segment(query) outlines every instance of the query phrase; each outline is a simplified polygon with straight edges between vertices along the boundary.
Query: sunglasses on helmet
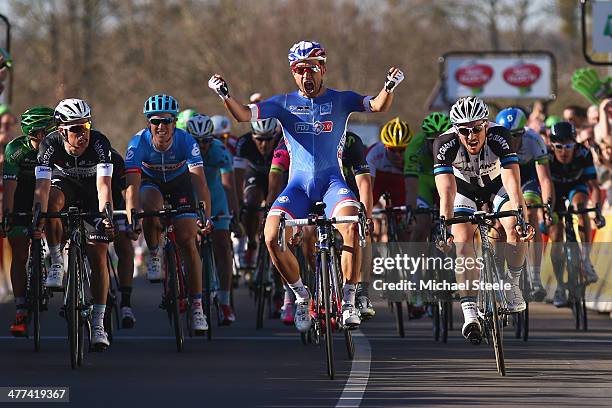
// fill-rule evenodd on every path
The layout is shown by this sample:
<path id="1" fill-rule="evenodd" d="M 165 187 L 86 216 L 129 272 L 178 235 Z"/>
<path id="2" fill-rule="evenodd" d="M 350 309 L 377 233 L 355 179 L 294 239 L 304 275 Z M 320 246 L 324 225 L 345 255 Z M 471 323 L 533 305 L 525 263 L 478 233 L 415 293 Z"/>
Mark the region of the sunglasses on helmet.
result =
<path id="1" fill-rule="evenodd" d="M 476 134 L 481 132 L 484 128 L 484 123 L 482 123 L 469 128 L 471 127 L 456 127 L 457 132 L 462 135 L 465 136 L 469 136 L 470 134 L 471 133 Z"/>
<path id="2" fill-rule="evenodd" d="M 320 67 L 315 65 L 303 66 L 297 66 L 297 65 L 291 67 L 292 72 L 293 72 L 299 75 L 304 75 L 305 72 L 308 71 L 314 74 L 315 73 L 321 72 L 321 68 Z"/>
<path id="3" fill-rule="evenodd" d="M 575 146 L 575 143 L 568 143 L 564 144 L 560 143 L 552 143 L 552 145 L 555 149 L 559 150 L 564 149 L 570 150 L 571 149 Z"/>
<path id="4" fill-rule="evenodd" d="M 91 128 L 91 122 L 87 122 L 83 124 L 78 124 L 67 126 L 59 126 L 62 128 L 72 133 L 82 133 L 86 130 L 92 129 Z"/>
<path id="5" fill-rule="evenodd" d="M 157 126 L 163 123 L 164 124 L 169 124 L 175 122 L 176 118 L 172 117 L 167 117 L 169 118 L 153 118 L 149 119 L 149 122 L 154 125 Z"/>

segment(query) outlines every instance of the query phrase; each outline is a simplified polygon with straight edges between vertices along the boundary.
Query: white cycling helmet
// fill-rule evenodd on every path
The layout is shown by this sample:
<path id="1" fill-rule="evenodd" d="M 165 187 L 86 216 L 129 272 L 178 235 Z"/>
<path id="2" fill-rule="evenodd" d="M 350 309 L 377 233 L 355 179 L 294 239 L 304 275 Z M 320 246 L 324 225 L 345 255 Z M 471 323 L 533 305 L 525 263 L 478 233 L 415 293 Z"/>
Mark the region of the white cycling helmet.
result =
<path id="1" fill-rule="evenodd" d="M 231 122 L 226 116 L 220 115 L 215 115 L 210 118 L 213 124 L 213 135 L 218 136 L 216 135 L 221 135 L 231 133 Z"/>
<path id="2" fill-rule="evenodd" d="M 461 98 L 451 107 L 450 114 L 450 118 L 453 125 L 456 125 L 480 120 L 487 119 L 489 115 L 489 111 L 487 105 L 480 99 L 473 96 Z"/>
<path id="3" fill-rule="evenodd" d="M 277 127 L 277 120 L 274 118 L 269 118 L 267 119 L 251 122 L 252 133 L 255 135 L 261 135 L 270 134 L 274 133 Z"/>
<path id="4" fill-rule="evenodd" d="M 196 139 L 213 139 L 213 123 L 209 117 L 201 114 L 197 114 L 191 117 L 187 122 L 186 130 Z"/>
<path id="5" fill-rule="evenodd" d="M 54 113 L 54 117 L 57 122 L 64 123 L 82 119 L 91 119 L 91 110 L 88 104 L 83 99 L 70 98 L 60 101 L 56 107 Z"/>

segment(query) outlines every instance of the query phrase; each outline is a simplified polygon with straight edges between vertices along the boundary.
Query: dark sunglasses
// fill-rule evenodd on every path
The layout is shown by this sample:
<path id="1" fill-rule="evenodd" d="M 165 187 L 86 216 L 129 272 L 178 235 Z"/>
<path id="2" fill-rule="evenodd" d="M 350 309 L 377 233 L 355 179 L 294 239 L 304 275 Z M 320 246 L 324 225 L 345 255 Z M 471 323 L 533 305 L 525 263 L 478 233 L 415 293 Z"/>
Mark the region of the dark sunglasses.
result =
<path id="1" fill-rule="evenodd" d="M 399 155 L 404 153 L 406 149 L 405 147 L 387 147 L 388 150 L 393 153 Z"/>
<path id="2" fill-rule="evenodd" d="M 79 124 L 68 126 L 61 126 L 61 127 L 69 132 L 74 133 L 84 133 L 86 129 L 87 130 L 91 129 L 91 122 L 87 122 L 83 124 Z"/>
<path id="3" fill-rule="evenodd" d="M 214 138 L 207 138 L 205 139 L 197 139 L 198 143 L 201 144 L 207 144 L 211 143 Z"/>
<path id="4" fill-rule="evenodd" d="M 253 138 L 254 140 L 264 142 L 270 141 L 274 139 L 274 137 L 272 136 L 261 136 L 257 135 L 256 137 L 254 134 Z"/>
<path id="5" fill-rule="evenodd" d="M 12 66 L 10 62 L 9 61 L 5 61 L 0 64 L 0 70 L 6 67 L 10 69 Z"/>
<path id="6" fill-rule="evenodd" d="M 523 129 L 515 129 L 515 130 L 510 130 L 511 136 L 516 137 L 520 137 L 524 136 L 525 132 L 525 130 Z"/>
<path id="7" fill-rule="evenodd" d="M 467 127 L 456 127 L 457 131 L 462 135 L 465 136 L 469 136 L 470 134 L 471 133 L 476 134 L 481 132 L 484 128 L 484 122 L 480 124 L 475 126 L 471 128 Z"/>
<path id="8" fill-rule="evenodd" d="M 172 117 L 168 117 L 170 118 L 153 118 L 149 119 L 149 122 L 154 125 L 157 126 L 163 123 L 164 124 L 169 124 L 174 122 L 176 118 Z"/>
<path id="9" fill-rule="evenodd" d="M 321 68 L 318 66 L 294 66 L 291 68 L 293 72 L 299 75 L 303 75 L 306 71 L 310 71 L 312 73 L 316 73 L 321 72 Z"/>
<path id="10" fill-rule="evenodd" d="M 570 150 L 571 149 L 575 146 L 575 143 L 569 143 L 565 144 L 559 143 L 552 143 L 552 145 L 555 149 L 559 150 L 564 149 Z"/>

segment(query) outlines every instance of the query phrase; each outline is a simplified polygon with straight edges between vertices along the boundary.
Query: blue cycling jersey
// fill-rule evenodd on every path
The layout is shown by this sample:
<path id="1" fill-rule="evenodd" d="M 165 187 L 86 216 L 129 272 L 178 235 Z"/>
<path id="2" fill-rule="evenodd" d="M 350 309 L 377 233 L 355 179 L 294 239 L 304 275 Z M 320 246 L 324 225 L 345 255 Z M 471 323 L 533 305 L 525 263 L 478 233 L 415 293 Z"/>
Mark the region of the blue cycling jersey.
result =
<path id="1" fill-rule="evenodd" d="M 255 105 L 251 105 L 254 120 L 258 120 L 273 117 L 280 121 L 291 159 L 289 178 L 300 173 L 311 178 L 315 173 L 320 174 L 328 171 L 341 172 L 341 161 L 344 144 L 346 127 L 349 117 L 352 112 L 370 111 L 369 98 L 350 91 L 338 91 L 328 88 L 323 95 L 315 98 L 308 98 L 301 95 L 298 91 L 289 94 L 277 95 Z"/>
<path id="2" fill-rule="evenodd" d="M 356 205 L 355 197 L 347 186 L 342 171 L 341 161 L 345 140 L 346 126 L 351 112 L 370 111 L 369 98 L 350 91 L 338 91 L 328 88 L 321 96 L 314 98 L 303 97 L 299 92 L 275 96 L 258 104 L 250 105 L 253 121 L 274 117 L 281 123 L 286 144 L 290 157 L 289 178 L 288 185 L 272 206 L 272 215 L 281 210 L 294 218 L 307 215 L 313 202 L 322 201 L 326 203 L 326 212 L 329 217 L 344 205 Z"/>
<path id="3" fill-rule="evenodd" d="M 193 137 L 186 132 L 180 129 L 175 129 L 171 146 L 166 151 L 160 152 L 152 144 L 150 129 L 146 128 L 137 133 L 130 141 L 127 148 L 125 159 L 126 173 L 137 172 L 143 172 L 150 177 L 165 182 L 169 182 L 185 172 L 189 168 L 202 166 L 203 163 L 198 144 Z"/>
<path id="4" fill-rule="evenodd" d="M 221 180 L 221 174 L 229 173 L 233 171 L 232 164 L 232 158 L 228 150 L 222 142 L 214 138 L 206 153 L 202 153 L 202 156 L 207 183 L 210 192 L 212 205 L 211 212 L 211 216 L 224 215 L 229 215 L 229 207 L 226 193 Z M 228 230 L 230 222 L 227 219 L 213 221 L 216 230 Z"/>

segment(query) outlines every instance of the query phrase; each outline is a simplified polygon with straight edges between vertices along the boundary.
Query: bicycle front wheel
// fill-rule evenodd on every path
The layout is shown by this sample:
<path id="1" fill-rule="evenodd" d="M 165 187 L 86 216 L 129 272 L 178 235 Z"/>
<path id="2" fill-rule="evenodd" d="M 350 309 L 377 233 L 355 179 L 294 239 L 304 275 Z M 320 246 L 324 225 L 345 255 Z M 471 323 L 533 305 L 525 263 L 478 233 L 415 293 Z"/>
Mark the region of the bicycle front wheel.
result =
<path id="1" fill-rule="evenodd" d="M 33 319 L 34 341 L 34 347 L 36 352 L 40 352 L 40 316 L 43 296 L 42 291 L 43 286 L 41 268 L 41 244 L 40 240 L 33 240 L 31 247 L 30 271 L 31 289 L 31 294 L 30 305 Z"/>
<path id="2" fill-rule="evenodd" d="M 182 326 L 180 320 L 180 291 L 178 274 L 181 272 L 178 270 L 179 266 L 176 261 L 175 247 L 169 245 L 165 250 L 167 271 L 168 273 L 168 285 L 167 302 L 170 309 L 171 318 L 174 329 L 177 351 L 182 353 L 184 346 L 184 340 Z"/>
<path id="3" fill-rule="evenodd" d="M 492 331 L 491 335 L 493 343 L 497 369 L 501 376 L 506 376 L 504 355 L 503 352 L 503 337 L 501 320 L 498 311 L 497 298 L 494 290 L 490 289 L 487 297 L 490 304 L 489 305 L 490 314 L 489 318 L 492 319 L 491 329 Z M 487 280 L 489 283 L 493 283 L 493 268 L 497 267 L 493 258 L 492 254 L 488 253 L 485 259 L 485 265 Z"/>
<path id="4" fill-rule="evenodd" d="M 335 371 L 333 353 L 333 334 L 331 316 L 331 310 L 330 291 L 331 291 L 329 279 L 329 266 L 328 253 L 324 252 L 320 252 L 320 268 L 322 287 L 322 291 L 324 307 L 324 317 L 326 345 L 327 369 L 328 375 L 330 379 L 334 379 L 335 375 Z"/>
<path id="5" fill-rule="evenodd" d="M 78 303 L 78 291 L 77 284 L 78 280 L 77 276 L 78 272 L 78 250 L 75 245 L 71 244 L 69 251 L 69 261 L 67 290 L 65 305 L 65 314 L 68 325 L 68 332 L 70 359 L 72 369 L 76 369 L 78 362 L 78 356 L 79 352 L 78 347 L 79 318 Z"/>

